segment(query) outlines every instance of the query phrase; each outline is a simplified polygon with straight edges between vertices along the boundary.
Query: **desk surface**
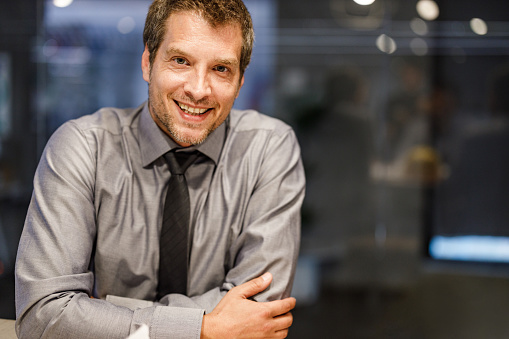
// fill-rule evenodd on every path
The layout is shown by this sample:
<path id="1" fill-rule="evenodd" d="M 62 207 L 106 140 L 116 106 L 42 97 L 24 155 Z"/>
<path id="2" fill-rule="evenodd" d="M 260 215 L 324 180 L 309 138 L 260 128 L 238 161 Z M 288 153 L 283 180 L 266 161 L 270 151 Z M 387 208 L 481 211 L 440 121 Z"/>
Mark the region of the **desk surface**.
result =
<path id="1" fill-rule="evenodd" d="M 15 333 L 15 322 L 14 320 L 0 319 L 0 337 L 3 339 L 16 339 L 17 337 Z"/>

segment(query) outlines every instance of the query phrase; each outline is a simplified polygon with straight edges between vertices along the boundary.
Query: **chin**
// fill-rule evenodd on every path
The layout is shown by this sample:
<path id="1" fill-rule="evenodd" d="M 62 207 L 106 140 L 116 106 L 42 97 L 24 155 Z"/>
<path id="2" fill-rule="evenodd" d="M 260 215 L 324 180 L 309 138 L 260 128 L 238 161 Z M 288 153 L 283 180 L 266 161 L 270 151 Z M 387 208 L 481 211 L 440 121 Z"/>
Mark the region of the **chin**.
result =
<path id="1" fill-rule="evenodd" d="M 202 131 L 199 133 L 187 133 L 180 131 L 176 131 L 170 133 L 174 140 L 177 142 L 181 144 L 196 145 L 203 143 L 206 139 L 210 133 L 210 132 L 206 131 Z"/>

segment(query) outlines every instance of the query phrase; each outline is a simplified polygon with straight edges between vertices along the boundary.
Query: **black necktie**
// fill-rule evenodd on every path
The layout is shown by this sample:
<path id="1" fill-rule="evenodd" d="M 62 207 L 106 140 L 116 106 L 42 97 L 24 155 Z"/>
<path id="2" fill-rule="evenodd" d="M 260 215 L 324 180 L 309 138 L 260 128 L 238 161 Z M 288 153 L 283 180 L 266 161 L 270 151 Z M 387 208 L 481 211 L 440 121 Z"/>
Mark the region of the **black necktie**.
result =
<path id="1" fill-rule="evenodd" d="M 186 180 L 184 174 L 186 170 L 197 158 L 198 152 L 189 153 L 181 152 L 169 152 L 164 155 L 171 172 L 163 214 L 163 219 L 160 237 L 160 254 L 159 277 L 157 298 L 159 299 L 167 294 L 172 293 L 186 294 L 187 284 L 188 254 L 188 241 L 190 217 L 190 206 L 189 195 Z"/>

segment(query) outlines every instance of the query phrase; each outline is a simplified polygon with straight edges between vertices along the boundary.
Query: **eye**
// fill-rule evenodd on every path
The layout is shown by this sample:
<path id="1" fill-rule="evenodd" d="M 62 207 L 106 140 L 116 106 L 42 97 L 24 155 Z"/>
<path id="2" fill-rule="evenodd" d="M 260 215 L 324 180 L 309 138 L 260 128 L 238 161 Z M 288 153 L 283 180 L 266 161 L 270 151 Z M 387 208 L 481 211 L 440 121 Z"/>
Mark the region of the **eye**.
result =
<path id="1" fill-rule="evenodd" d="M 187 63 L 186 59 L 180 57 L 176 57 L 172 60 L 176 63 L 180 65 L 186 65 Z"/>
<path id="2" fill-rule="evenodd" d="M 224 73 L 228 71 L 229 70 L 228 67 L 220 65 L 219 65 L 215 67 L 215 70 L 221 73 Z"/>

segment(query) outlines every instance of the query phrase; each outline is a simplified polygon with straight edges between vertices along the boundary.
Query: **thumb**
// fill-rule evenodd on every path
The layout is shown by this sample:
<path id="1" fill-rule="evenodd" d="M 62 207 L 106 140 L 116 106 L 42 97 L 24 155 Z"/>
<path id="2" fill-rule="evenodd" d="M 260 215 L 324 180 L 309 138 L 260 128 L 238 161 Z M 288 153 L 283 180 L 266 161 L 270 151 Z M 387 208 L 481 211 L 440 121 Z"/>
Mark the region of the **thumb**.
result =
<path id="1" fill-rule="evenodd" d="M 248 298 L 265 290 L 270 284 L 272 280 L 272 274 L 266 271 L 262 276 L 258 277 L 238 286 L 235 288 L 237 293 L 246 298 Z"/>

